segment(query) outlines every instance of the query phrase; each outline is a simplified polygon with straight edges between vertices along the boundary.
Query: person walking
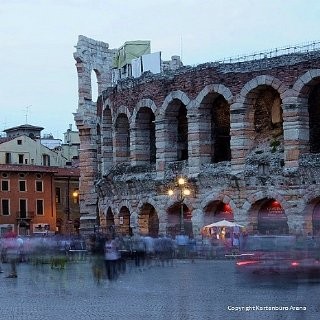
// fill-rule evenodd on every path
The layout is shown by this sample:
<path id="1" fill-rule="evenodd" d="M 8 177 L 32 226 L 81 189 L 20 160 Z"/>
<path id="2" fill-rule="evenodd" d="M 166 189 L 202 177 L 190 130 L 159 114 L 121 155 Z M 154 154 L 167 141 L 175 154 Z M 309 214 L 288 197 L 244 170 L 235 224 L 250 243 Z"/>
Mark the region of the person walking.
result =
<path id="1" fill-rule="evenodd" d="M 16 266 L 18 261 L 20 249 L 20 243 L 17 239 L 16 235 L 12 234 L 11 234 L 4 238 L 4 243 L 3 243 L 6 254 L 8 261 L 10 264 L 10 272 L 7 278 L 17 278 L 17 268 Z"/>
<path id="2" fill-rule="evenodd" d="M 117 265 L 118 267 L 118 261 L 120 257 L 120 255 L 118 249 L 118 245 L 115 239 L 110 235 L 108 235 L 105 244 L 105 262 L 107 277 L 109 280 L 113 280 L 117 279 L 118 275 L 118 270 Z"/>

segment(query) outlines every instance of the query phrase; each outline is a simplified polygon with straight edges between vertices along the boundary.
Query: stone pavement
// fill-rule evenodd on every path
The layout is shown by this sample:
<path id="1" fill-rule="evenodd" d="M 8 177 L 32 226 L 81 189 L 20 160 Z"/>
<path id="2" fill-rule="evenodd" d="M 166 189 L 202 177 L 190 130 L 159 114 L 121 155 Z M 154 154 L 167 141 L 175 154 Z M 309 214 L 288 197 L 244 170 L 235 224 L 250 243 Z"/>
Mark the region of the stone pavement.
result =
<path id="1" fill-rule="evenodd" d="M 205 283 L 199 283 L 200 287 L 193 287 L 197 280 L 196 275 L 198 266 L 207 269 L 209 262 L 193 264 L 189 261 L 176 261 L 173 266 L 154 266 L 141 271 L 133 267 L 115 281 L 102 280 L 99 284 L 94 280 L 91 269 L 91 264 L 88 262 L 71 263 L 67 265 L 65 270 L 51 269 L 49 265 L 34 266 L 27 264 L 19 264 L 18 269 L 18 279 L 5 279 L 6 272 L 0 275 L 0 285 L 1 289 L 0 302 L 1 307 L 0 319 L 31 320 L 86 319 L 94 320 L 104 319 L 210 319 L 201 316 L 201 310 L 204 304 L 208 307 L 206 301 L 200 301 L 198 290 L 205 290 Z M 9 265 L 3 264 L 3 270 L 9 269 Z"/>
<path id="2" fill-rule="evenodd" d="M 142 271 L 133 267 L 115 281 L 102 280 L 99 284 L 94 280 L 90 262 L 69 263 L 65 270 L 51 269 L 49 265 L 34 266 L 27 264 L 19 264 L 18 269 L 18 279 L 5 279 L 5 273 L 0 275 L 0 320 L 58 320 L 62 319 L 71 320 L 100 320 L 111 319 L 120 320 L 127 319 L 138 320 L 142 319 L 163 320 L 187 320 L 220 319 L 227 320 L 252 319 L 291 319 L 307 320 L 320 319 L 320 304 L 318 300 L 319 284 L 300 284 L 263 281 L 258 280 L 251 283 L 234 272 L 234 260 L 198 260 L 194 263 L 186 260 L 179 260 L 174 262 L 174 266 L 154 266 Z M 247 306 L 248 305 L 272 306 L 276 305 L 293 306 L 300 305 L 308 307 L 306 312 L 237 312 L 228 310 L 229 307 Z M 9 265 L 3 264 L 3 269 L 8 271 Z"/>

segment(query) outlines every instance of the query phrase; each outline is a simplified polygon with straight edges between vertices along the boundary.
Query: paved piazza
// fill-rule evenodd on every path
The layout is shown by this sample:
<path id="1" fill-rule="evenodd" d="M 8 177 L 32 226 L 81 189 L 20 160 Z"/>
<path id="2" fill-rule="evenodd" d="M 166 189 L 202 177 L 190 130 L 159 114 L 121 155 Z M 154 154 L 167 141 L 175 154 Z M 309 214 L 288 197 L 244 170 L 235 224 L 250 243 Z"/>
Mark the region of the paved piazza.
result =
<path id="1" fill-rule="evenodd" d="M 318 294 L 320 289 L 320 283 L 297 282 L 289 282 L 279 279 L 264 279 L 248 280 L 234 271 L 233 261 L 198 260 L 194 263 L 187 261 L 174 261 L 174 266 L 154 266 L 142 271 L 132 267 L 116 281 L 110 282 L 104 278 L 98 285 L 93 279 L 90 261 L 68 264 L 65 270 L 51 269 L 49 265 L 33 266 L 26 264 L 20 264 L 18 268 L 19 275 L 17 279 L 6 279 L 4 272 L 0 280 L 2 292 L 0 296 L 1 314 L 0 319 L 29 320 L 88 319 L 92 320 L 105 319 L 182 319 L 186 320 L 211 319 L 236 320 L 249 319 L 300 319 L 311 320 L 320 318 L 320 303 Z M 288 308 L 305 307 L 307 310 L 285 310 L 279 311 L 264 310 L 271 307 Z M 4 263 L 3 270 L 8 270 L 9 266 Z"/>

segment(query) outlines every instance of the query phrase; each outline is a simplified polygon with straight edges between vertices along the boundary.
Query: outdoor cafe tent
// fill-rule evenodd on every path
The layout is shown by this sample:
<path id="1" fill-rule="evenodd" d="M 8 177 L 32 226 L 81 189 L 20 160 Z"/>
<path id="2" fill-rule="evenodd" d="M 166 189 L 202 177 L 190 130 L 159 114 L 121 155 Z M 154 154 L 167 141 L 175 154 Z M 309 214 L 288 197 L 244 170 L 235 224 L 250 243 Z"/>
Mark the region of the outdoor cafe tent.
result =
<path id="1" fill-rule="evenodd" d="M 243 228 L 244 226 L 238 224 L 224 219 L 224 220 L 219 221 L 208 225 L 204 226 L 204 228 L 223 227 L 236 227 Z"/>

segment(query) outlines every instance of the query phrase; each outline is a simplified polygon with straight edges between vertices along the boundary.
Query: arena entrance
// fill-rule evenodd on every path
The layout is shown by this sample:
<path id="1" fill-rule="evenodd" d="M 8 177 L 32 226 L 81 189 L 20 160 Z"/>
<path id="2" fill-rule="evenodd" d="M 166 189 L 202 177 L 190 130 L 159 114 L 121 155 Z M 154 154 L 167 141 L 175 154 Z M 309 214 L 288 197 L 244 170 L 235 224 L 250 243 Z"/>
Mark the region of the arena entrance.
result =
<path id="1" fill-rule="evenodd" d="M 266 199 L 258 201 L 257 206 L 261 208 L 258 209 L 258 220 L 257 229 L 258 233 L 263 234 L 288 234 L 289 230 L 288 226 L 287 219 L 284 209 L 278 201 L 274 199 Z"/>
<path id="2" fill-rule="evenodd" d="M 180 202 L 173 204 L 167 211 L 168 220 L 167 225 L 167 235 L 171 236 L 173 239 L 177 235 L 181 234 L 181 224 L 182 222 L 183 226 L 184 234 L 188 235 L 189 237 L 193 236 L 192 219 L 192 215 L 190 210 L 185 203 L 184 205 L 183 203 L 183 218 L 181 222 L 181 205 Z"/>
<path id="3" fill-rule="evenodd" d="M 119 213 L 119 218 L 118 233 L 123 236 L 130 235 L 131 235 L 130 222 L 130 213 L 129 209 L 125 206 L 122 206 Z"/>
<path id="4" fill-rule="evenodd" d="M 320 236 L 320 202 L 319 202 L 315 205 L 312 216 L 312 221 L 313 235 L 316 236 Z"/>
<path id="5" fill-rule="evenodd" d="M 151 204 L 147 203 L 145 203 L 142 207 L 139 214 L 138 219 L 139 233 L 145 236 L 157 237 L 159 232 L 159 221 L 158 216 L 155 209 Z"/>
<path id="6" fill-rule="evenodd" d="M 204 209 L 204 225 L 207 225 L 224 219 L 230 221 L 234 221 L 234 216 L 231 208 L 230 205 L 225 203 L 221 201 L 211 201 Z"/>

